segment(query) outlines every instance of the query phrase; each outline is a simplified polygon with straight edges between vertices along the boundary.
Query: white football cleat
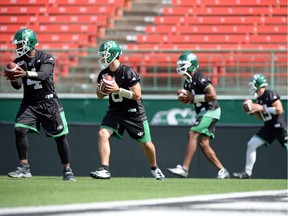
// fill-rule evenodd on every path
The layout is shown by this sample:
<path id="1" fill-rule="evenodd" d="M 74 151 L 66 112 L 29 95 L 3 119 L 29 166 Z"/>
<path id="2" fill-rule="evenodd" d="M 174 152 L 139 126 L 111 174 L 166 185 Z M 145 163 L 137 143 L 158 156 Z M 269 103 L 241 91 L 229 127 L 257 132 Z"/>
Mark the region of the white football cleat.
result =
<path id="1" fill-rule="evenodd" d="M 223 179 L 230 178 L 230 175 L 228 171 L 226 170 L 228 169 L 223 168 L 219 170 L 217 177 L 219 179 Z"/>
<path id="2" fill-rule="evenodd" d="M 105 168 L 101 167 L 96 170 L 97 171 L 90 172 L 89 176 L 90 174 L 90 178 L 91 177 L 95 179 L 110 179 L 111 177 L 111 175 L 109 171 L 104 169 Z"/>
<path id="3" fill-rule="evenodd" d="M 179 176 L 177 177 L 187 178 L 188 176 L 188 171 L 184 169 L 181 165 L 177 165 L 176 168 L 167 168 L 168 171 L 174 175 Z"/>
<path id="4" fill-rule="evenodd" d="M 159 168 L 156 168 L 156 170 L 152 170 L 151 168 L 151 173 L 156 179 L 157 180 L 165 180 L 165 176 Z"/>

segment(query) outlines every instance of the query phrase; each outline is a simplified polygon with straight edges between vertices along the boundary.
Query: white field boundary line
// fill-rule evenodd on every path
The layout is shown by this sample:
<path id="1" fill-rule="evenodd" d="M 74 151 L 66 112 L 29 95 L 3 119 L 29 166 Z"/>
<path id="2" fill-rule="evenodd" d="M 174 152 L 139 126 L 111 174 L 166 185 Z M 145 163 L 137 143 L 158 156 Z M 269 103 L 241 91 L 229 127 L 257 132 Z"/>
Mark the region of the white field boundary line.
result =
<path id="1" fill-rule="evenodd" d="M 204 202 L 220 199 L 234 198 L 238 198 L 254 196 L 260 196 L 275 195 L 284 193 L 288 193 L 288 190 L 274 190 L 272 191 L 265 191 L 247 192 L 231 193 L 227 194 L 205 195 L 193 196 L 176 198 L 154 199 L 145 200 L 127 201 L 122 201 L 100 202 L 94 203 L 76 204 L 54 205 L 46 206 L 24 207 L 0 208 L 0 215 L 26 214 L 56 213 L 61 214 L 61 212 L 66 213 L 75 211 L 80 212 L 78 211 L 104 210 L 118 208 L 125 208 L 125 207 L 157 205 L 162 204 L 167 204 L 191 202 L 206 201 Z M 275 210 L 279 208 L 279 205 L 274 205 Z M 273 208 L 273 206 L 270 207 Z"/>

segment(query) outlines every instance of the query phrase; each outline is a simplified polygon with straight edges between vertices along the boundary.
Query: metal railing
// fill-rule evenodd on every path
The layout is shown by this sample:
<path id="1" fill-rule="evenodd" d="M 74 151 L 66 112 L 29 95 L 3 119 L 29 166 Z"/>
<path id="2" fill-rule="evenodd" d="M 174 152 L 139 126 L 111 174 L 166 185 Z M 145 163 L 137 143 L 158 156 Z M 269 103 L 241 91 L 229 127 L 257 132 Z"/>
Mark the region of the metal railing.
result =
<path id="1" fill-rule="evenodd" d="M 201 71 L 210 77 L 219 95 L 247 95 L 248 82 L 251 76 L 256 73 L 261 73 L 267 76 L 271 89 L 274 89 L 283 95 L 287 95 L 287 50 L 221 50 L 217 51 L 213 50 L 198 50 L 194 52 L 198 57 Z M 123 64 L 130 66 L 141 75 L 142 89 L 144 94 L 175 94 L 176 90 L 182 87 L 183 79 L 176 72 L 176 61 L 182 50 L 148 51 L 135 51 L 123 50 L 123 55 L 119 58 Z M 95 93 L 97 75 L 100 71 L 96 54 L 96 49 L 90 50 L 71 50 L 67 51 L 59 50 L 47 50 L 56 57 L 55 80 L 58 93 Z M 1 74 L 0 79 L 0 93 L 13 93 L 18 92 L 11 87 L 9 82 Z M 0 50 L 1 54 L 0 61 L 1 67 L 1 71 L 4 71 L 4 66 L 11 58 L 7 50 Z"/>

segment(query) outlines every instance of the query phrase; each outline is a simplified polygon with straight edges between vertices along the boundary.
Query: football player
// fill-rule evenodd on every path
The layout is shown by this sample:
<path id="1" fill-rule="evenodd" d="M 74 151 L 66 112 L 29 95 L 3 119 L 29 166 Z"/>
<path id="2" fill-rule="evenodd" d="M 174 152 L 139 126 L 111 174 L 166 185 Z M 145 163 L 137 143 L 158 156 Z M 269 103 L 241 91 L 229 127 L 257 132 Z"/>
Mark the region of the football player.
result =
<path id="1" fill-rule="evenodd" d="M 204 155 L 218 170 L 217 178 L 222 179 L 229 178 L 230 176 L 228 171 L 224 167 L 217 157 L 214 151 L 210 145 L 210 139 L 214 139 L 214 132 L 216 123 L 220 118 L 221 111 L 218 103 L 216 100 L 216 92 L 211 82 L 211 80 L 202 73 L 198 71 L 199 65 L 197 56 L 189 51 L 181 54 L 177 62 L 177 73 L 181 75 L 185 78 L 184 87 L 181 94 L 178 93 L 178 100 L 182 103 L 193 105 L 197 114 L 195 123 L 193 124 L 188 133 L 188 139 L 185 156 L 182 165 L 177 165 L 176 168 L 167 168 L 168 171 L 176 176 L 185 178 L 188 177 L 189 167 L 198 145 L 197 140 L 199 141 L 199 145 Z"/>
<path id="2" fill-rule="evenodd" d="M 28 145 L 27 132 L 33 132 L 40 133 L 40 126 L 41 124 L 47 136 L 47 137 L 54 138 L 57 144 L 57 148 L 63 167 L 63 180 L 75 181 L 74 175 L 70 167 L 69 156 L 69 146 L 66 137 L 68 130 L 63 108 L 55 91 L 53 77 L 55 62 L 54 57 L 49 54 L 35 48 L 38 44 L 37 34 L 32 30 L 27 28 L 23 28 L 16 32 L 12 42 L 16 47 L 16 57 L 14 61 L 18 66 L 15 72 L 4 72 L 4 74 L 14 88 L 18 90 L 23 86 L 24 90 L 23 97 L 20 107 L 16 116 L 15 129 L 16 144 L 18 155 L 20 160 L 20 164 L 15 171 L 9 172 L 7 176 L 14 178 L 25 178 L 32 177 L 28 160 Z"/>
<path id="3" fill-rule="evenodd" d="M 280 99 L 280 95 L 275 91 L 269 90 L 265 88 L 268 86 L 267 80 L 265 76 L 261 74 L 256 74 L 251 77 L 249 84 L 249 93 L 256 98 L 256 103 L 251 103 L 251 109 L 250 113 L 264 122 L 264 126 L 255 134 L 252 137 L 247 144 L 246 158 L 246 162 L 244 171 L 232 174 L 236 178 L 244 179 L 251 178 L 252 174 L 253 167 L 256 161 L 256 152 L 257 148 L 264 145 L 269 147 L 276 138 L 287 151 L 288 147 L 287 128 L 287 123 L 282 104 Z"/>
<path id="4" fill-rule="evenodd" d="M 157 165 L 155 147 L 151 140 L 149 125 L 142 101 L 142 97 L 139 74 L 128 66 L 121 63 L 119 59 L 122 53 L 120 46 L 116 41 L 108 41 L 101 44 L 98 54 L 99 58 L 99 62 L 103 69 L 99 74 L 97 79 L 98 85 L 96 92 L 99 99 L 103 99 L 107 94 L 109 97 L 109 108 L 101 123 L 98 135 L 98 145 L 101 163 L 101 167 L 94 171 L 89 173 L 92 178 L 103 179 L 110 179 L 111 175 L 109 169 L 110 147 L 109 139 L 112 135 L 121 139 L 124 132 L 126 130 L 131 138 L 140 143 L 144 151 L 146 157 L 150 165 L 152 175 L 158 180 L 164 180 L 165 177 Z M 107 82 L 105 78 L 107 75 L 111 76 L 115 81 L 111 83 L 111 78 Z M 102 85 L 104 81 L 106 85 Z"/>

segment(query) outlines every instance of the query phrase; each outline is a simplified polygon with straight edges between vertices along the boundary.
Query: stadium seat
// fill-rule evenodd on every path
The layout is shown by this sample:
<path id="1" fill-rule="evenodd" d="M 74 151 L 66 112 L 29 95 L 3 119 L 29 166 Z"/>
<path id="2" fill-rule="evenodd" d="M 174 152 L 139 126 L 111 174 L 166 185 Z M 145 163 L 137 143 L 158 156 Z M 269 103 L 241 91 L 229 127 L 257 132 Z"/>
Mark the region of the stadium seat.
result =
<path id="1" fill-rule="evenodd" d="M 176 34 L 187 35 L 194 34 L 192 35 L 199 34 L 232 34 L 230 33 L 237 34 L 245 34 L 251 32 L 257 32 L 257 28 L 253 25 L 236 25 L 231 25 L 197 25 L 189 27 L 182 25 L 175 26 L 171 25 L 152 25 L 146 26 L 145 31 L 146 34 Z"/>
<path id="2" fill-rule="evenodd" d="M 266 49 L 269 50 L 269 49 L 274 50 L 287 50 L 288 47 L 287 44 L 271 44 L 273 43 L 265 44 L 218 44 L 220 43 L 214 44 L 216 43 L 210 44 L 206 43 L 200 44 L 191 43 L 187 44 L 186 43 L 180 44 L 171 44 L 173 43 L 168 44 L 146 43 L 142 43 L 140 44 L 126 44 L 126 49 L 131 50 L 149 50 L 153 51 L 170 50 L 176 50 L 174 51 L 180 50 L 184 51 L 185 50 L 191 50 L 195 51 L 204 50 L 220 50 L 218 51 L 225 50 L 237 50 L 252 49 L 259 50 L 261 51 Z"/>
<path id="3" fill-rule="evenodd" d="M 1 0 L 0 3 L 1 7 L 3 5 L 29 5 L 32 3 L 37 6 L 42 5 L 46 6 L 49 5 L 59 6 L 60 5 L 78 5 L 76 6 L 83 5 L 113 5 L 119 7 L 124 7 L 127 2 L 127 0 L 59 0 L 32 0 L 34 1 L 28 0 Z"/>
<path id="4" fill-rule="evenodd" d="M 107 6 L 98 6 L 94 5 L 88 6 L 68 6 L 64 5 L 62 6 L 54 7 L 49 7 L 47 10 L 47 12 L 51 15 L 60 15 L 58 14 L 67 15 L 79 15 L 83 14 L 88 15 L 92 14 L 93 15 L 98 14 L 110 16 L 112 17 L 115 16 L 116 10 L 115 6 L 111 5 Z"/>
<path id="5" fill-rule="evenodd" d="M 43 5 L 35 6 L 33 5 L 32 7 L 31 5 L 19 6 L 16 7 L 12 5 L 3 5 L 0 10 L 1 12 L 1 16 L 4 15 L 17 15 L 21 14 L 26 15 L 32 15 L 43 14 L 47 12 L 47 7 Z"/>
<path id="6" fill-rule="evenodd" d="M 74 33 L 86 33 L 88 32 L 94 35 L 97 35 L 98 27 L 97 25 L 93 24 L 76 25 L 54 24 L 48 24 L 44 25 L 36 25 L 30 28 L 32 29 L 36 32 L 46 32 L 50 34 L 51 33 L 55 33 L 59 32 L 59 33 L 63 32 Z M 0 32 L 11 34 L 13 34 L 20 29 L 23 28 L 27 27 L 26 25 L 10 24 L 6 24 L 8 25 L 4 25 L 0 26 Z"/>
<path id="7" fill-rule="evenodd" d="M 187 44 L 194 43 L 224 43 L 239 43 L 249 41 L 249 37 L 244 35 L 238 35 L 234 34 L 230 35 L 199 35 L 192 34 L 188 35 L 138 35 L 136 39 L 137 43 L 155 43 L 159 44 L 166 43 L 179 44 L 183 43 Z"/>
<path id="8" fill-rule="evenodd" d="M 235 16 L 239 15 L 244 16 L 249 15 L 247 16 L 256 15 L 261 15 L 278 13 L 279 14 L 283 14 L 285 8 L 275 8 L 275 9 L 267 7 L 236 7 L 230 6 L 232 7 L 211 7 L 199 8 L 187 7 L 163 8 L 159 11 L 160 15 L 166 16 L 171 15 L 176 15 L 180 16 L 187 15 L 199 16 L 201 15 L 210 16 L 214 16 L 218 15 L 223 16 L 235 15 Z"/>
<path id="9" fill-rule="evenodd" d="M 56 0 L 48 0 L 49 3 L 56 6 L 69 5 L 82 6 L 80 5 L 87 6 L 98 5 L 100 6 L 105 5 L 103 6 L 111 5 L 117 7 L 124 7 L 127 1 L 128 0 L 60 0 L 62 1 Z"/>
<path id="10" fill-rule="evenodd" d="M 71 23 L 78 24 L 85 24 L 89 23 L 91 24 L 93 23 L 98 25 L 99 26 L 103 26 L 107 25 L 107 19 L 108 17 L 104 15 L 91 15 L 93 16 L 87 15 L 55 15 L 51 16 L 40 16 L 37 18 L 37 22 L 42 24 L 57 23 L 61 23 L 68 24 L 66 23 L 73 24 Z"/>
<path id="11" fill-rule="evenodd" d="M 182 0 L 171 0 L 171 5 L 178 6 L 176 5 L 195 6 L 200 6 L 204 7 L 209 6 L 225 6 L 234 6 L 232 7 L 241 6 L 277 6 L 281 4 L 282 5 L 286 3 L 287 6 L 287 2 L 283 0 L 276 1 L 278 0 L 271 1 L 267 1 L 251 0 L 240 0 L 242 1 L 236 0 L 228 0 L 230 1 L 224 0 L 204 0 L 200 1 Z"/>
<path id="12" fill-rule="evenodd" d="M 253 27 L 255 28 L 255 32 L 257 32 L 259 34 L 280 34 L 278 35 L 282 34 L 287 35 L 287 25 L 266 25 L 262 26 Z"/>
<path id="13" fill-rule="evenodd" d="M 4 5 L 16 5 L 18 7 L 20 5 L 29 5 L 31 4 L 31 0 L 1 0 L 0 3 L 1 8 L 3 4 Z M 51 0 L 37 0 L 33 0 L 33 4 L 36 6 L 37 6 L 41 5 L 46 6 Z M 52 0 L 53 1 L 54 1 L 56 0 Z"/>
<path id="14" fill-rule="evenodd" d="M 22 24 L 26 25 L 30 23 L 33 23 L 37 22 L 38 18 L 37 16 L 18 15 L 11 15 L 13 16 L 7 15 L 1 15 L 0 23 L 1 25 L 4 24 L 15 23 L 13 24 L 24 25 Z"/>

